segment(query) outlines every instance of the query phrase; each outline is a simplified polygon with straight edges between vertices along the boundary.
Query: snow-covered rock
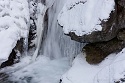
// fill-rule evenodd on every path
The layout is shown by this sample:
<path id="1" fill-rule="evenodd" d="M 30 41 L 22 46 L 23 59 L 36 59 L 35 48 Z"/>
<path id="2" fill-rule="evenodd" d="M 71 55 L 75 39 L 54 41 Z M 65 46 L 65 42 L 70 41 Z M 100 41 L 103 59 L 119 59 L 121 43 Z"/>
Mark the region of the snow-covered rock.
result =
<path id="1" fill-rule="evenodd" d="M 125 48 L 119 53 L 117 54 L 112 54 L 105 58 L 105 60 L 101 63 L 97 65 L 91 65 L 86 62 L 85 58 L 86 54 L 79 54 L 76 58 L 73 63 L 73 65 L 69 70 L 69 71 L 65 73 L 62 77 L 62 83 L 84 83 L 82 82 L 87 83 L 113 83 L 118 81 L 119 79 L 124 78 L 125 74 Z M 122 83 L 124 82 L 120 82 L 118 83 Z"/>
<path id="2" fill-rule="evenodd" d="M 0 0 L 0 40 L 1 38 L 0 43 L 0 59 L 7 59 L 13 48 L 15 47 L 18 40 L 23 37 L 23 38 L 27 37 L 28 31 L 29 14 L 29 12 L 28 4 L 27 0 L 8 0 L 10 1 L 6 0 Z"/>
<path id="3" fill-rule="evenodd" d="M 69 0 L 71 1 L 67 1 L 64 6 L 58 17 L 58 21 L 61 26 L 63 26 L 64 33 L 68 34 L 70 32 L 74 32 L 76 35 L 81 36 L 87 34 L 89 34 L 94 31 L 101 31 L 102 29 L 101 22 L 104 21 L 106 22 L 110 15 L 111 11 L 115 10 L 114 9 L 114 5 L 115 6 L 114 0 Z"/>
<path id="4" fill-rule="evenodd" d="M 124 22 L 125 24 L 125 14 L 124 16 L 125 11 L 124 11 L 125 9 L 123 3 L 124 5 L 124 1 L 120 0 L 117 1 L 113 0 L 94 0 L 73 0 L 71 1 L 67 1 L 64 6 L 59 15 L 58 16 L 58 21 L 59 25 L 63 27 L 64 33 L 71 37 L 71 39 L 80 42 L 89 42 L 93 43 L 98 42 L 108 41 L 116 37 L 118 32 L 125 27 Z"/>

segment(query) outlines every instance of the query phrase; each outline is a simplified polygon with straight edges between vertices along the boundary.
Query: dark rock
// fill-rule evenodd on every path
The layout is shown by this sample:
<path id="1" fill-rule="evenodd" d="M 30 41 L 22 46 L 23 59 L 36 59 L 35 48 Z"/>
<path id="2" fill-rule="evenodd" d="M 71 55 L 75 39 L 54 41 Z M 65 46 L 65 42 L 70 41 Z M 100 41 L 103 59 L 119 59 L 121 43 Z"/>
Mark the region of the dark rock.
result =
<path id="1" fill-rule="evenodd" d="M 36 31 L 36 26 L 35 19 L 32 17 L 30 17 L 30 19 L 33 23 L 30 24 L 29 34 L 28 39 L 28 49 L 35 47 L 35 45 L 31 45 L 32 43 L 32 39 L 33 41 L 36 37 L 36 34 L 35 29 Z"/>
<path id="2" fill-rule="evenodd" d="M 114 82 L 115 83 L 124 83 L 125 81 L 125 76 L 124 78 L 120 78 L 119 80 Z"/>
<path id="3" fill-rule="evenodd" d="M 116 83 L 120 83 L 120 81 L 116 81 L 118 82 L 114 82 Z"/>
<path id="4" fill-rule="evenodd" d="M 3 62 L 0 67 L 1 68 L 2 68 L 13 65 L 15 63 L 19 62 L 19 60 L 15 60 L 19 58 L 19 56 L 17 56 L 17 52 L 21 53 L 19 54 L 23 53 L 23 43 L 24 39 L 22 37 L 19 41 L 18 39 L 16 46 L 12 49 L 12 51 L 9 56 L 7 61 Z"/>
<path id="5" fill-rule="evenodd" d="M 116 0 L 121 7 L 122 5 L 125 9 L 125 0 Z"/>
<path id="6" fill-rule="evenodd" d="M 39 3 L 38 2 L 34 2 L 34 4 L 32 5 L 35 7 L 33 12 L 31 13 L 33 13 L 30 17 L 30 22 L 31 20 L 30 26 L 28 40 L 28 49 L 33 49 L 31 48 L 36 47 L 34 46 L 36 45 L 31 42 L 36 38 L 37 34 L 36 33 L 37 27 L 37 23 L 36 23 L 38 18 L 36 17 L 37 15 L 37 5 L 34 5 L 35 4 Z M 44 17 L 44 27 L 43 36 L 42 40 L 44 40 L 46 37 L 47 32 L 48 28 L 48 10 L 47 10 Z M 45 3 L 45 0 L 41 0 L 41 1 L 45 6 L 46 1 Z M 42 43 L 44 42 L 40 42 Z"/>
<path id="7" fill-rule="evenodd" d="M 14 59 L 16 59 L 16 53 L 14 49 L 13 49 L 9 57 L 8 56 L 8 60 L 2 63 L 0 67 L 0 68 L 4 68 L 4 67 L 13 65 L 14 63 Z"/>
<path id="8" fill-rule="evenodd" d="M 109 54 L 114 53 L 116 53 L 122 50 L 125 46 L 125 41 L 117 40 L 119 39 L 115 38 L 109 41 L 105 42 L 91 43 L 86 45 L 83 49 L 84 52 L 85 50 L 86 56 L 86 61 L 91 64 L 97 64 L 101 62 L 103 62 L 101 61 L 105 59 L 105 56 L 106 58 Z"/>
<path id="9" fill-rule="evenodd" d="M 125 41 L 125 30 L 123 29 L 118 33 L 117 37 L 119 41 L 120 40 Z"/>
<path id="10" fill-rule="evenodd" d="M 62 83 L 62 79 L 60 79 L 59 83 Z"/>
<path id="11" fill-rule="evenodd" d="M 24 45 L 23 47 L 24 43 L 24 39 L 22 38 L 19 40 L 18 40 L 16 45 L 14 49 L 18 51 L 22 54 L 24 52 L 23 48 L 24 50 Z"/>
<path id="12" fill-rule="evenodd" d="M 102 31 L 93 31 L 92 33 L 80 36 L 78 36 L 73 32 L 68 33 L 70 34 L 65 34 L 71 37 L 71 39 L 82 43 L 89 43 L 83 48 L 83 52 L 84 50 L 86 54 L 86 61 L 91 64 L 97 64 L 99 63 L 106 58 L 109 54 L 121 51 L 125 46 L 125 0 L 115 0 L 115 10 L 110 13 L 110 17 L 106 22 L 103 20 L 101 20 Z"/>

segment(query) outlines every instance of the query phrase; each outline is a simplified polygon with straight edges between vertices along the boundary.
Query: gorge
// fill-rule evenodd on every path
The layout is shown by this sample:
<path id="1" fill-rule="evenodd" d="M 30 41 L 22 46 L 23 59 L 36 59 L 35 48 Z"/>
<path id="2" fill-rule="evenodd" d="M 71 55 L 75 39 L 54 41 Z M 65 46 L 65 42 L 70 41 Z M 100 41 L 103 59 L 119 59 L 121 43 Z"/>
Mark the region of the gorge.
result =
<path id="1" fill-rule="evenodd" d="M 124 71 L 125 69 L 124 65 L 125 61 L 125 49 L 124 51 L 125 43 L 125 9 L 124 4 L 125 6 L 125 0 L 98 0 L 92 1 L 94 0 L 8 0 L 0 0 L 0 38 L 2 39 L 0 42 L 0 55 L 1 53 L 0 60 L 1 65 L 0 74 L 0 83 L 84 83 L 82 82 L 89 83 L 124 83 L 125 75 Z"/>

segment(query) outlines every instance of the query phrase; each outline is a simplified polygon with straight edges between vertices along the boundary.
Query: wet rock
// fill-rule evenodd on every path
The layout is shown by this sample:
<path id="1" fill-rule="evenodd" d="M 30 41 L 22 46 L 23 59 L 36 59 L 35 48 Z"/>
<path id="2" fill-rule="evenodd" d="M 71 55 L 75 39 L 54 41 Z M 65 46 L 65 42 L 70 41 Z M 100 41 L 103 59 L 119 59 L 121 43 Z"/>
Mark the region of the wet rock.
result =
<path id="1" fill-rule="evenodd" d="M 120 78 L 119 80 L 114 82 L 115 83 L 124 83 L 125 82 L 125 78 Z"/>

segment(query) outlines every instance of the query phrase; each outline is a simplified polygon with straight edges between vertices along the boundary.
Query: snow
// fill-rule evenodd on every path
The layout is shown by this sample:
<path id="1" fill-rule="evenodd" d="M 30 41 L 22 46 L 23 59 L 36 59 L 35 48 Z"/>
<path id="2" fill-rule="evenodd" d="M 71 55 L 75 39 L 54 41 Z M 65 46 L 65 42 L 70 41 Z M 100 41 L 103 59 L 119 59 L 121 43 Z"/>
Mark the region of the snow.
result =
<path id="1" fill-rule="evenodd" d="M 63 79 L 62 83 L 84 83 L 82 82 L 89 83 L 114 83 L 114 81 L 118 81 L 119 79 L 124 78 L 125 72 L 125 47 L 120 53 L 116 54 L 112 54 L 105 58 L 105 60 L 101 63 L 97 65 L 91 65 L 86 62 L 85 57 L 87 55 L 83 54 L 79 54 L 75 60 L 74 59 L 73 66 L 68 70 L 70 71 L 67 71 L 62 77 L 62 81 Z M 120 83 L 122 83 L 121 81 Z"/>
<path id="2" fill-rule="evenodd" d="M 33 63 L 28 65 L 29 66 L 24 67 L 21 69 L 13 73 L 12 74 L 10 78 L 13 81 L 17 81 L 19 83 L 59 83 L 59 80 L 63 73 L 66 72 L 69 67 L 69 59 L 65 58 L 65 57 L 61 59 L 51 60 L 50 61 L 49 57 L 41 56 L 38 58 L 37 58 L 36 62 Z M 30 63 L 30 58 L 26 57 L 28 58 L 23 58 L 25 59 L 21 60 L 22 62 L 17 64 L 10 68 L 14 70 L 15 67 L 15 69 L 18 68 L 20 66 L 22 66 L 22 63 L 23 65 L 25 61 L 25 66 L 29 61 Z M 31 79 L 28 82 L 28 80 L 30 77 Z"/>
<path id="3" fill-rule="evenodd" d="M 28 55 L 30 56 L 25 56 L 20 62 L 10 67 L 7 67 L 1 70 L 2 71 L 10 75 L 9 79 L 13 81 L 17 81 L 19 83 L 59 83 L 59 79 L 61 78 L 62 79 L 62 83 L 113 83 L 113 82 L 125 77 L 125 59 L 124 61 L 125 55 L 125 49 L 123 49 L 120 53 L 116 54 L 112 54 L 105 58 L 105 60 L 101 63 L 97 65 L 91 65 L 86 62 L 85 58 L 86 54 L 79 54 L 73 62 L 71 69 L 69 65 L 71 61 L 80 50 L 84 45 L 71 40 L 71 39 L 63 34 L 62 29 L 59 25 L 58 26 L 58 23 L 63 27 L 64 33 L 68 34 L 70 32 L 75 32 L 77 36 L 78 35 L 82 35 L 91 33 L 93 31 L 101 31 L 102 29 L 101 25 L 100 24 L 102 20 L 107 21 L 108 17 L 109 19 L 109 15 L 114 9 L 114 4 L 115 6 L 114 0 L 47 0 L 46 3 L 46 8 L 43 4 L 38 4 L 39 12 L 37 22 L 38 22 L 37 29 L 37 48 L 34 54 L 34 57 L 31 57 L 29 53 Z M 0 59 L 7 59 L 10 53 L 15 46 L 18 40 L 22 37 L 24 38 L 27 37 L 28 29 L 27 25 L 29 20 L 29 15 L 30 17 L 29 11 L 33 12 L 34 7 L 29 10 L 27 0 L 0 0 L 0 40 L 1 38 L 0 45 Z M 36 58 L 41 45 L 41 39 L 43 28 L 42 29 L 43 20 L 46 9 L 47 6 L 48 10 L 48 33 L 46 38 L 43 44 L 44 44 L 43 49 L 42 47 L 43 55 L 39 55 L 38 58 Z M 31 63 L 32 59 L 34 62 L 35 58 L 37 60 L 33 63 Z M 57 17 L 58 15 L 58 22 L 57 24 Z M 60 12 L 61 8 L 63 10 Z"/>
<path id="4" fill-rule="evenodd" d="M 65 4 L 58 17 L 58 23 L 62 26 L 63 26 L 64 33 L 68 34 L 70 32 L 75 32 L 76 35 L 81 36 L 87 34 L 89 34 L 94 31 L 100 31 L 102 30 L 101 21 L 105 21 L 106 22 L 110 15 L 111 11 L 115 11 L 114 10 L 115 3 L 114 0 L 67 0 L 67 2 Z"/>
<path id="5" fill-rule="evenodd" d="M 96 79 L 96 80 L 101 79 L 110 79 L 108 81 L 111 83 L 113 83 L 115 80 L 115 82 L 121 79 L 121 78 L 125 78 L 125 47 L 121 52 L 117 54 L 113 62 L 111 62 L 113 63 L 109 65 L 101 70 L 100 73 L 97 74 Z M 100 80 L 97 82 L 102 83 L 107 83 L 103 80 Z M 108 75 L 105 74 L 106 72 L 107 74 Z M 119 82 L 122 83 L 124 82 Z M 103 78 L 102 76 L 103 74 Z"/>
<path id="6" fill-rule="evenodd" d="M 27 24 L 29 20 L 29 13 L 28 4 L 27 0 L 8 0 L 10 1 L 6 0 L 0 0 L 0 40 L 1 38 L 0 45 L 0 59 L 7 59 L 12 50 L 16 45 L 17 41 L 22 37 L 24 38 L 27 37 L 28 31 L 28 29 Z"/>

